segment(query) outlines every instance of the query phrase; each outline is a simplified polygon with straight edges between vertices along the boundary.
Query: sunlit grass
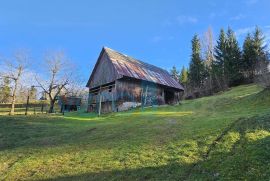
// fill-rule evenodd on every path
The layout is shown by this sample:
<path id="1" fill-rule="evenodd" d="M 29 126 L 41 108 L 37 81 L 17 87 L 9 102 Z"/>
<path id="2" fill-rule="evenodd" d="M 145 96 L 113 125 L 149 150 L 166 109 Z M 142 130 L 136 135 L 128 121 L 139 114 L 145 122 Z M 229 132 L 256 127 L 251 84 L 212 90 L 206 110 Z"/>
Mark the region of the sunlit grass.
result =
<path id="1" fill-rule="evenodd" d="M 183 101 L 181 105 L 175 106 L 151 107 L 144 109 L 139 108 L 124 112 L 106 114 L 99 117 L 95 114 L 90 114 L 83 111 L 67 113 L 63 115 L 58 115 L 0 116 L 0 180 L 100 180 L 236 180 L 267 180 L 270 176 L 268 169 L 270 154 L 269 146 L 270 130 L 270 93 L 254 85 L 235 87 L 229 91 L 212 96 L 194 100 Z M 224 132 L 235 120 L 236 124 L 229 130 Z M 225 134 L 220 139 L 216 140 L 221 134 Z M 209 152 L 207 159 L 205 154 Z"/>

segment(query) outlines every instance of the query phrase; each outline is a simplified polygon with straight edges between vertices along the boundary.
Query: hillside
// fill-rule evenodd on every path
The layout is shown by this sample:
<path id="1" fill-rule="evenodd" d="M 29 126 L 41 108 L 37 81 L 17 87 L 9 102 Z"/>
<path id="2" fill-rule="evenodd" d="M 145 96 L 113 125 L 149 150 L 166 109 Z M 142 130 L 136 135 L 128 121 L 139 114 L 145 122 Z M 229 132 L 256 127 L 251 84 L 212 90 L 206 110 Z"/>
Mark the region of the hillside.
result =
<path id="1" fill-rule="evenodd" d="M 69 114 L 65 116 L 18 116 L 12 117 L 0 116 L 0 180 L 136 180 L 193 180 L 197 179 L 210 180 L 270 180 L 270 126 L 270 91 L 264 91 L 255 85 L 247 85 L 233 88 L 232 90 L 213 96 L 192 100 L 184 101 L 181 105 L 149 108 L 143 110 L 139 109 L 126 112 L 110 114 L 99 117 L 85 113 Z"/>

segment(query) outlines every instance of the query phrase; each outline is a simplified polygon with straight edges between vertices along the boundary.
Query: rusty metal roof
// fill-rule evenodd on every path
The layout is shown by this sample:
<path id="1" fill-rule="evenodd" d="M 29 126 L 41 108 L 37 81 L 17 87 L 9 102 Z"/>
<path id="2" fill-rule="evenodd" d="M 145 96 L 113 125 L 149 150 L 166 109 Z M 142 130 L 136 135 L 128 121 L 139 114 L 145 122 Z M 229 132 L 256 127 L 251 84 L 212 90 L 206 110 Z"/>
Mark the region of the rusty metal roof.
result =
<path id="1" fill-rule="evenodd" d="M 138 79 L 152 82 L 174 88 L 184 90 L 183 86 L 176 81 L 176 80 L 172 78 L 170 74 L 165 70 L 150 64 L 141 61 L 113 50 L 109 48 L 105 47 L 104 49 L 107 54 L 109 58 L 112 62 L 118 74 L 124 76 L 130 77 Z"/>

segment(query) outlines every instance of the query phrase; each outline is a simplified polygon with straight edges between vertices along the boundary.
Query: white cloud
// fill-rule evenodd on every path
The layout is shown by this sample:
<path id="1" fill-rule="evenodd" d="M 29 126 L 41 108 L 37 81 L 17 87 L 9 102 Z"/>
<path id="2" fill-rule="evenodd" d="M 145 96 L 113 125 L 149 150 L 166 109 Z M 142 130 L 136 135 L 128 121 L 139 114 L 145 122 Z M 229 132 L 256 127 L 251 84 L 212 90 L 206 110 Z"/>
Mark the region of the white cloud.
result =
<path id="1" fill-rule="evenodd" d="M 235 32 L 235 33 L 237 37 L 241 37 L 247 34 L 248 33 L 252 32 L 255 28 L 254 25 L 253 27 L 249 27 L 237 29 Z"/>
<path id="2" fill-rule="evenodd" d="M 188 23 L 193 24 L 197 23 L 198 21 L 199 20 L 195 17 L 189 16 L 181 16 L 183 15 L 179 16 L 176 18 L 177 21 L 180 25 Z"/>
<path id="3" fill-rule="evenodd" d="M 160 24 L 163 26 L 171 26 L 173 24 L 172 21 L 171 21 L 167 19 L 165 20 Z"/>
<path id="4" fill-rule="evenodd" d="M 156 43 L 161 41 L 162 39 L 162 37 L 160 36 L 154 36 L 152 40 L 152 41 Z"/>
<path id="5" fill-rule="evenodd" d="M 245 18 L 246 16 L 242 14 L 239 14 L 235 16 L 230 18 L 230 20 L 237 21 Z"/>
<path id="6" fill-rule="evenodd" d="M 214 12 L 212 12 L 211 14 L 210 12 L 209 18 L 214 18 L 218 15 Z"/>
<path id="7" fill-rule="evenodd" d="M 244 0 L 245 4 L 248 5 L 253 5 L 259 2 L 259 0 Z"/>
<path id="8" fill-rule="evenodd" d="M 157 43 L 163 41 L 169 41 L 174 39 L 174 36 L 164 36 L 166 37 L 162 36 L 155 36 L 152 38 L 152 42 Z"/>

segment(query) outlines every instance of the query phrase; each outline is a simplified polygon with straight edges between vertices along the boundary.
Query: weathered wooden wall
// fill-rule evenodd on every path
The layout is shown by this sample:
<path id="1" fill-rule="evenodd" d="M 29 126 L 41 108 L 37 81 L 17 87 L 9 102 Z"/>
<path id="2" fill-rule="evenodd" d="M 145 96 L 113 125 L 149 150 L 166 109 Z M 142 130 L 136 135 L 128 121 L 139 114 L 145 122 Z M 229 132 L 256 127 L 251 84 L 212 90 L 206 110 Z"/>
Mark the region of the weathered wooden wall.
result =
<path id="1" fill-rule="evenodd" d="M 129 107 L 125 107 L 125 105 L 129 106 L 138 105 L 149 106 L 153 105 L 174 104 L 179 102 L 179 92 L 169 88 L 162 86 L 149 82 L 138 80 L 133 78 L 129 78 L 125 77 L 126 78 L 119 79 L 115 81 L 109 89 L 107 84 L 106 88 L 97 89 L 94 93 L 90 91 L 89 96 L 89 105 L 91 108 L 91 110 L 89 106 L 89 111 L 98 112 L 100 100 L 101 96 L 101 112 L 104 113 L 115 111 L 119 111 L 129 109 Z M 170 99 L 166 98 L 166 94 L 170 94 Z"/>
<path id="2" fill-rule="evenodd" d="M 130 78 L 125 78 L 117 80 L 116 87 L 117 96 L 116 99 L 120 102 L 118 103 L 125 102 L 137 102 L 142 103 L 148 105 L 159 105 L 164 104 L 164 91 L 162 87 L 156 84 L 151 83 Z"/>
<path id="3" fill-rule="evenodd" d="M 102 85 L 112 82 L 117 79 L 117 74 L 113 66 L 111 61 L 109 59 L 106 53 L 103 53 L 99 59 L 98 63 L 95 67 L 93 71 L 92 76 L 90 82 L 90 89 Z"/>

